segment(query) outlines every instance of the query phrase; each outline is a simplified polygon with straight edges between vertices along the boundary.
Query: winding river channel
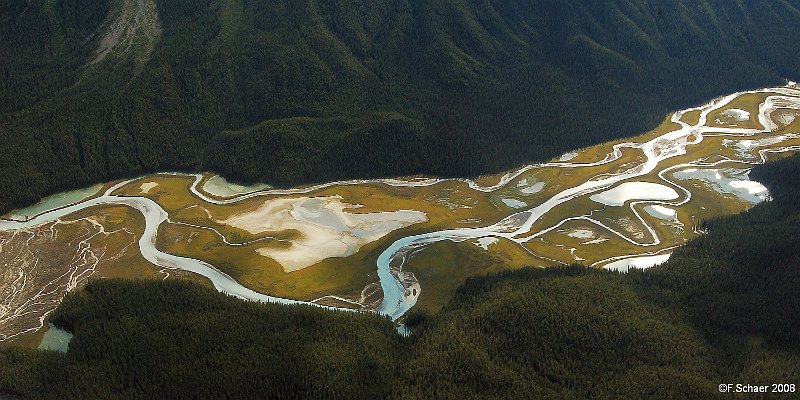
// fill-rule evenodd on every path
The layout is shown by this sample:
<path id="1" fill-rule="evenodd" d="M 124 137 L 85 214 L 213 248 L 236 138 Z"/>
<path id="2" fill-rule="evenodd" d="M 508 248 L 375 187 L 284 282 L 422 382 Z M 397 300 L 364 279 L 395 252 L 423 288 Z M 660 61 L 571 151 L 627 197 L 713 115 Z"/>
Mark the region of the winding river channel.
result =
<path id="1" fill-rule="evenodd" d="M 483 186 L 469 179 L 460 179 L 473 191 L 485 193 L 497 192 L 531 169 L 545 167 L 575 169 L 594 167 L 614 162 L 622 157 L 624 149 L 641 152 L 641 161 L 622 171 L 597 176 L 561 190 L 538 204 L 531 206 L 521 202 L 517 211 L 493 224 L 481 227 L 447 229 L 403 237 L 387 245 L 377 258 L 376 264 L 383 300 L 375 311 L 396 320 L 414 306 L 421 290 L 418 281 L 402 270 L 408 255 L 427 245 L 442 241 L 460 242 L 475 239 L 496 238 L 524 244 L 555 230 L 569 221 L 581 221 L 599 226 L 611 232 L 615 231 L 590 215 L 569 216 L 554 225 L 542 226 L 538 222 L 556 207 L 581 197 L 592 195 L 592 199 L 612 205 L 626 204 L 650 234 L 651 241 L 636 241 L 616 232 L 619 237 L 645 251 L 637 254 L 627 254 L 595 262 L 593 266 L 623 267 L 632 266 L 642 267 L 666 261 L 670 254 L 663 249 L 647 253 L 646 248 L 656 248 L 661 242 L 655 231 L 635 209 L 636 205 L 649 205 L 649 213 L 661 212 L 668 216 L 671 209 L 691 201 L 692 193 L 685 183 L 670 176 L 674 171 L 716 167 L 726 163 L 755 164 L 766 162 L 767 154 L 799 150 L 797 145 L 777 146 L 782 140 L 772 140 L 769 147 L 747 149 L 755 155 L 748 159 L 733 159 L 723 156 L 712 159 L 705 157 L 678 164 L 664 162 L 687 154 L 689 146 L 698 145 L 708 137 L 719 136 L 741 139 L 768 134 L 792 122 L 786 120 L 785 111 L 800 112 L 800 90 L 790 87 L 780 87 L 737 93 L 716 99 L 702 106 L 675 112 L 671 118 L 674 129 L 639 143 L 629 142 L 615 144 L 604 158 L 591 162 L 569 162 L 572 157 L 561 157 L 563 161 L 527 165 L 505 175 L 493 186 Z M 158 229 L 170 216 L 157 202 L 145 197 L 114 195 L 114 191 L 137 179 L 118 182 L 99 195 L 72 204 L 42 212 L 29 219 L 0 219 L 0 231 L 14 231 L 44 225 L 86 208 L 104 205 L 123 205 L 136 210 L 144 216 L 145 224 L 144 234 L 138 239 L 139 250 L 146 261 L 163 268 L 189 271 L 207 277 L 218 291 L 247 300 L 288 304 L 319 304 L 266 295 L 247 288 L 209 263 L 201 260 L 169 254 L 156 248 Z M 194 175 L 195 179 L 190 188 L 192 194 L 203 201 L 213 204 L 231 204 L 258 196 L 291 195 L 308 193 L 327 187 L 373 183 L 401 187 L 426 187 L 446 181 L 442 179 L 397 180 L 389 179 L 340 181 L 310 187 L 280 190 L 267 188 L 223 198 L 210 197 L 202 186 L 203 175 Z M 758 109 L 757 121 L 762 126 L 743 128 L 709 123 L 709 117 L 745 94 L 768 94 Z M 655 173 L 661 183 L 641 182 L 636 179 Z M 737 184 L 758 194 L 760 185 Z M 784 110 L 782 120 L 771 115 L 777 110 Z M 741 118 L 745 111 L 735 110 L 731 115 Z M 688 114 L 699 114 L 695 120 L 687 121 Z M 648 195 L 640 196 L 636 191 L 646 191 Z M 350 308 L 327 307 L 345 310 Z"/>

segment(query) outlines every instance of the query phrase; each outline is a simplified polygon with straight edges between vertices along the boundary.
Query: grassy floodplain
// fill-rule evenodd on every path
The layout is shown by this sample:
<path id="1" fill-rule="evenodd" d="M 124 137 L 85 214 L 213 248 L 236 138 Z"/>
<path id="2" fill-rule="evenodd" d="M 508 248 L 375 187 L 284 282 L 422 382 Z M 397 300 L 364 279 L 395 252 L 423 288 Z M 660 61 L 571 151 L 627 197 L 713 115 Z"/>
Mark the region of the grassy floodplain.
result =
<path id="1" fill-rule="evenodd" d="M 123 197 L 152 199 L 169 217 L 158 228 L 154 246 L 165 253 L 205 261 L 246 287 L 265 294 L 329 305 L 371 310 L 380 305 L 381 293 L 375 261 L 393 242 L 414 235 L 456 229 L 487 227 L 500 221 L 523 221 L 531 210 L 577 186 L 638 171 L 647 160 L 641 144 L 681 129 L 681 123 L 697 125 L 703 116 L 702 107 L 667 116 L 657 128 L 638 136 L 589 147 L 550 162 L 474 179 L 437 179 L 422 177 L 340 182 L 283 190 L 266 188 L 254 193 L 218 197 L 202 188 L 215 174 L 158 173 L 104 186 L 100 191 Z M 759 120 L 759 107 L 777 93 L 756 92 L 743 94 L 707 112 L 703 135 L 694 129 L 681 138 L 655 142 L 656 151 L 671 151 L 681 139 L 688 142 L 681 151 L 659 162 L 652 171 L 577 195 L 548 209 L 533 224 L 525 239 L 522 234 L 476 236 L 470 239 L 444 240 L 411 249 L 398 264 L 418 282 L 422 291 L 416 306 L 436 312 L 467 278 L 513 268 L 577 263 L 601 267 L 612 261 L 640 255 L 666 254 L 699 234 L 701 221 L 746 210 L 753 204 L 732 193 L 721 192 L 709 181 L 676 178 L 675 173 L 689 168 L 746 169 L 761 161 L 785 156 L 800 144 L 800 122 L 793 117 L 800 112 L 784 104 L 769 116 L 778 127 L 767 133 Z M 89 278 L 186 278 L 209 282 L 198 275 L 154 266 L 142 257 L 135 242 L 144 232 L 144 221 L 140 213 L 122 205 L 101 205 L 82 209 L 50 224 L 27 230 L 36 237 L 57 231 L 46 246 L 48 252 L 79 252 L 75 242 L 95 229 L 89 247 L 98 261 L 74 286 L 79 286 Z M 278 251 L 299 256 L 316 248 L 303 246 L 320 233 L 342 243 L 340 253 L 328 252 L 319 260 L 291 269 L 270 255 Z M 649 200 L 637 193 L 618 204 L 605 204 L 595 198 L 626 182 L 657 185 L 676 194 L 669 200 Z M 6 246 L 0 254 L 4 262 L 23 264 L 32 260 L 13 231 L 0 232 Z M 673 218 L 661 218 L 648 213 L 646 207 L 656 205 L 675 213 Z M 395 224 L 393 212 L 418 218 Z M 21 343 L 37 341 L 26 335 L 13 339 Z M 13 243 L 20 249 L 16 253 L 8 250 Z"/>

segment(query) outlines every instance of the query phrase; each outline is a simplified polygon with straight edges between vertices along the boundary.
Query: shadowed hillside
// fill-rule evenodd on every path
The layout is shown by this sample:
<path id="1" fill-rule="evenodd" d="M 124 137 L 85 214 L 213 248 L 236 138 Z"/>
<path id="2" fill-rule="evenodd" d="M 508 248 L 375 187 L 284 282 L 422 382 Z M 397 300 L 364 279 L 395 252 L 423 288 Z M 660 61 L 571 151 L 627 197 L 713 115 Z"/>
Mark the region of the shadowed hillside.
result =
<path id="1" fill-rule="evenodd" d="M 19 348 L 0 348 L 0 394 L 11 393 L 26 398 L 408 398 L 728 398 L 718 388 L 720 383 L 737 382 L 760 385 L 800 380 L 797 299 L 800 277 L 797 260 L 799 156 L 755 169 L 754 173 L 769 186 L 776 200 L 758 205 L 744 214 L 705 223 L 710 233 L 677 250 L 667 264 L 626 274 L 577 266 L 509 271 L 495 275 L 470 278 L 436 316 L 415 309 L 404 321 L 416 331 L 409 337 L 400 337 L 389 320 L 370 314 L 328 311 L 317 307 L 250 303 L 222 295 L 213 289 L 186 282 L 147 282 L 97 281 L 68 296 L 49 320 L 75 333 L 66 354 Z M 793 397 L 797 384 L 771 396 Z"/>
<path id="2" fill-rule="evenodd" d="M 577 1 L 499 0 L 357 1 L 319 0 L 154 0 L 94 1 L 76 0 L 11 0 L 0 5 L 0 129 L 4 144 L 0 151 L 0 210 L 31 202 L 52 191 L 146 171 L 212 169 L 237 180 L 258 180 L 280 185 L 354 177 L 409 174 L 474 175 L 551 157 L 563 151 L 650 129 L 669 110 L 738 89 L 775 84 L 797 76 L 800 14 L 797 1 L 581 0 Z"/>

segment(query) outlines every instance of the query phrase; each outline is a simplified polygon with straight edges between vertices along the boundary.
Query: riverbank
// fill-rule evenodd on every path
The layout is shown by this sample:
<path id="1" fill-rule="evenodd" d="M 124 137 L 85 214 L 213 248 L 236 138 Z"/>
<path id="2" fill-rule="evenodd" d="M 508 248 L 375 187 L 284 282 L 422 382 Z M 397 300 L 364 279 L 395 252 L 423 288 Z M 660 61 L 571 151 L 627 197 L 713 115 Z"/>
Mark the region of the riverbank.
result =
<path id="1" fill-rule="evenodd" d="M 665 261 L 674 249 L 700 233 L 696 228 L 701 220 L 742 211 L 770 197 L 746 173 L 751 166 L 800 149 L 795 115 L 800 115 L 800 89 L 785 87 L 737 93 L 671 115 L 654 131 L 632 138 L 583 149 L 547 163 L 530 165 L 495 176 L 472 179 L 409 178 L 344 181 L 291 189 L 235 186 L 211 175 L 168 173 L 150 175 L 105 185 L 101 193 L 22 220 L 0 220 L 1 257 L 11 270 L 27 271 L 40 260 L 29 249 L 32 238 L 51 240 L 50 248 L 73 245 L 64 255 L 78 255 L 71 264 L 79 267 L 50 293 L 55 300 L 84 283 L 103 263 L 120 264 L 134 256 L 155 266 L 155 270 L 167 277 L 179 270 L 201 276 L 222 292 L 253 301 L 312 304 L 340 309 L 374 311 L 399 320 L 430 287 L 450 294 L 470 274 L 444 274 L 454 259 L 476 259 L 474 253 L 515 260 L 512 264 L 542 266 L 578 263 L 599 267 L 626 268 L 632 265 L 642 268 Z M 434 243 L 474 243 L 481 245 L 458 246 L 440 253 L 450 258 L 425 257 L 424 262 L 414 264 L 414 259 Z M 108 216 L 109 210 L 121 207 L 137 216 L 133 227 Z M 303 254 L 305 262 L 296 260 L 296 250 L 323 241 L 327 251 Z M 437 310 L 449 297 L 436 294 L 430 307 Z M 27 330 L 41 327 L 45 319 L 26 321 Z M 21 313 L 8 305 L 3 317 L 13 319 Z M 672 210 L 669 220 L 646 210 Z M 722 180 L 712 171 L 740 171 Z M 11 275 L 2 281 L 7 285 L 14 281 Z"/>

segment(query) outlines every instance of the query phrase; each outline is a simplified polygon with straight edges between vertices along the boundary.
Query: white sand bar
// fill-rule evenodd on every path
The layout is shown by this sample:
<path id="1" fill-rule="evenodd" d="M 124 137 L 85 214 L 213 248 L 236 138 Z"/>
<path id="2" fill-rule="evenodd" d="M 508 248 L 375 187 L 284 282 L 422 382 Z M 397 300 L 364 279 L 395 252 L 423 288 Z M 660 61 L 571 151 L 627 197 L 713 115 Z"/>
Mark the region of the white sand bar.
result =
<path id="1" fill-rule="evenodd" d="M 587 229 L 575 229 L 568 232 L 567 236 L 574 238 L 581 239 L 590 239 L 594 238 L 595 234 L 593 230 Z"/>
<path id="2" fill-rule="evenodd" d="M 727 117 L 731 118 L 737 121 L 749 121 L 750 117 L 750 113 L 744 110 L 734 108 L 726 110 L 721 114 Z"/>
<path id="3" fill-rule="evenodd" d="M 673 189 L 667 186 L 655 183 L 645 182 L 625 182 L 613 188 L 591 196 L 591 200 L 610 206 L 623 206 L 628 200 L 673 200 L 679 197 L 678 193 Z"/>
<path id="4" fill-rule="evenodd" d="M 478 239 L 473 243 L 477 246 L 480 247 L 485 250 L 488 250 L 489 246 L 493 244 L 499 243 L 499 239 L 495 237 L 483 237 Z"/>
<path id="5" fill-rule="evenodd" d="M 645 269 L 665 263 L 671 257 L 671 253 L 668 254 L 651 256 L 633 257 L 620 260 L 608 264 L 604 266 L 605 269 L 623 272 L 627 272 L 630 268 Z"/>
<path id="6" fill-rule="evenodd" d="M 229 182 L 222 176 L 217 175 L 212 177 L 203 185 L 202 189 L 209 194 L 221 197 L 229 197 L 253 192 L 271 188 L 270 185 L 259 183 L 251 185 L 242 185 Z"/>
<path id="7" fill-rule="evenodd" d="M 140 187 L 142 193 L 147 193 L 158 185 L 156 182 L 145 182 L 147 183 L 142 183 Z"/>
<path id="8" fill-rule="evenodd" d="M 569 161 L 577 157 L 578 153 L 573 151 L 574 152 L 568 152 L 559 157 L 559 161 L 564 162 Z"/>
<path id="9" fill-rule="evenodd" d="M 768 189 L 760 183 L 755 181 L 730 181 L 729 186 L 735 189 L 740 189 L 750 195 L 763 195 L 768 193 Z"/>
<path id="10" fill-rule="evenodd" d="M 539 192 L 544 188 L 545 184 L 544 182 L 537 182 L 535 183 L 530 185 L 522 188 L 520 190 L 521 193 L 526 194 L 535 194 Z"/>
<path id="11" fill-rule="evenodd" d="M 504 198 L 500 200 L 508 207 L 517 209 L 527 207 L 527 203 L 521 201 L 516 199 Z"/>
<path id="12" fill-rule="evenodd" d="M 649 205 L 643 209 L 650 215 L 656 218 L 666 220 L 674 220 L 677 216 L 677 211 L 674 209 L 660 205 Z"/>
<path id="13" fill-rule="evenodd" d="M 264 247 L 257 250 L 259 254 L 269 257 L 281 264 L 286 272 L 290 272 L 305 268 L 331 257 L 345 257 L 353 254 L 366 244 L 379 239 L 393 231 L 413 224 L 427 221 L 426 213 L 410 210 L 403 210 L 388 212 L 362 213 L 348 213 L 345 209 L 357 207 L 342 202 L 340 197 L 305 197 L 286 199 L 276 199 L 265 201 L 262 206 L 253 211 L 239 214 L 221 222 L 255 234 L 271 231 L 297 230 L 301 237 L 290 242 L 289 246 L 284 248 Z"/>
<path id="14" fill-rule="evenodd" d="M 699 169 L 691 168 L 680 171 L 674 172 L 674 177 L 681 180 L 688 179 L 695 179 L 700 180 L 706 183 L 714 190 L 722 194 L 733 194 L 741 200 L 755 204 L 769 199 L 770 195 L 767 188 L 759 182 L 749 180 L 749 170 L 729 168 L 723 169 Z"/>

